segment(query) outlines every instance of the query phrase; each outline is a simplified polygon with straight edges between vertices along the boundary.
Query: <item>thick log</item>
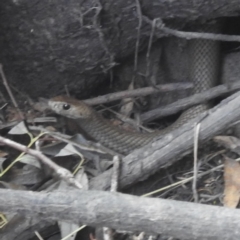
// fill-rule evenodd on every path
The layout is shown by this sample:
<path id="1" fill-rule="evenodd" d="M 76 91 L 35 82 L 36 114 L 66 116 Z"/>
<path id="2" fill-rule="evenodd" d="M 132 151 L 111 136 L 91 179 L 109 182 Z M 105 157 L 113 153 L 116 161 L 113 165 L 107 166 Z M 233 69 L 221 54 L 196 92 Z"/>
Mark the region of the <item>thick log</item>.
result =
<path id="1" fill-rule="evenodd" d="M 200 204 L 169 200 L 137 197 L 124 194 L 95 191 L 80 191 L 57 192 L 55 191 L 51 193 L 19 191 L 0 189 L 0 212 L 14 212 L 24 216 L 48 220 L 58 220 L 79 223 L 83 223 L 92 226 L 100 227 L 107 226 L 115 229 L 131 231 L 143 231 L 148 233 L 168 235 L 180 239 L 204 239 L 235 240 L 239 239 L 240 231 L 240 223 L 239 218 L 240 210 L 230 209 L 221 207 L 204 205 Z"/>

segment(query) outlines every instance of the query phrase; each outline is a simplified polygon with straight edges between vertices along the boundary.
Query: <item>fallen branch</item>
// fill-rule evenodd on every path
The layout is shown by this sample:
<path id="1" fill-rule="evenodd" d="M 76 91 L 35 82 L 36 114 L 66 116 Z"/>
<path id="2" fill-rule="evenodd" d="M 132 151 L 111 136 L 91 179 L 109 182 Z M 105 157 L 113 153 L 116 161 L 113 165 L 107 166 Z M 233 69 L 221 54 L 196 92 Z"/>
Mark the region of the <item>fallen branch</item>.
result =
<path id="1" fill-rule="evenodd" d="M 195 105 L 206 102 L 215 98 L 235 91 L 240 90 L 240 83 L 237 82 L 230 85 L 220 85 L 203 92 L 195 94 L 189 97 L 184 98 L 177 101 L 166 106 L 157 108 L 141 114 L 141 120 L 144 122 L 148 122 L 153 120 L 159 118 L 165 117 L 179 112 Z M 188 83 L 177 83 L 175 84 L 170 84 L 156 85 L 157 88 L 149 87 L 132 90 L 129 90 L 113 93 L 108 94 L 94 98 L 84 100 L 84 102 L 90 105 L 95 105 L 99 104 L 106 103 L 124 98 L 133 97 L 137 97 L 146 96 L 155 93 L 167 92 L 183 90 L 187 90 L 192 88 L 192 84 Z"/>
<path id="2" fill-rule="evenodd" d="M 207 141 L 217 134 L 225 130 L 228 126 L 236 121 L 240 119 L 240 92 L 238 92 L 226 99 L 214 108 L 209 111 L 202 114 L 197 118 L 192 120 L 173 132 L 162 137 L 155 142 L 135 151 L 129 155 L 123 158 L 120 171 L 121 173 L 119 177 L 119 186 L 122 188 L 133 184 L 141 180 L 147 179 L 147 178 L 161 169 L 172 164 L 193 151 L 194 135 L 194 126 L 196 122 L 201 124 L 199 136 L 199 144 Z M 111 169 L 96 177 L 89 182 L 92 189 L 108 189 L 110 182 L 112 171 Z"/>
<path id="3" fill-rule="evenodd" d="M 236 81 L 236 83 L 229 85 L 220 85 L 212 88 L 206 91 L 192 95 L 192 96 L 181 99 L 173 103 L 166 106 L 157 108 L 141 114 L 141 119 L 143 122 L 147 122 L 155 119 L 168 116 L 179 112 L 193 106 L 210 100 L 223 95 L 224 94 L 230 93 L 234 91 L 240 90 L 240 83 Z"/>
<path id="4" fill-rule="evenodd" d="M 86 224 L 90 226 L 101 227 L 105 226 L 119 230 L 136 231 L 159 234 L 175 237 L 179 239 L 193 239 L 197 240 L 204 239 L 216 239 L 223 240 L 230 239 L 232 240 L 239 239 L 240 231 L 240 223 L 239 218 L 240 210 L 214 206 L 170 200 L 138 197 L 117 193 L 94 191 L 87 191 L 75 190 L 77 191 L 43 193 L 43 192 L 16 191 L 12 190 L 0 189 L 0 212 L 14 212 L 29 217 L 48 220 L 58 220 Z"/>
<path id="5" fill-rule="evenodd" d="M 238 35 L 229 35 L 223 34 L 209 33 L 205 33 L 191 32 L 181 31 L 169 28 L 165 26 L 165 25 L 160 18 L 157 18 L 158 22 L 156 24 L 156 28 L 157 28 L 167 34 L 167 36 L 174 36 L 180 38 L 184 38 L 189 40 L 192 39 L 203 39 L 219 41 L 236 42 L 240 42 L 240 36 Z"/>
<path id="6" fill-rule="evenodd" d="M 172 83 L 174 84 L 169 84 L 157 85 L 156 88 L 152 87 L 147 87 L 138 89 L 122 91 L 114 93 L 112 93 L 101 96 L 95 98 L 89 99 L 84 100 L 84 102 L 90 105 L 94 105 L 106 103 L 117 100 L 125 98 L 146 96 L 155 93 L 167 92 L 192 89 L 193 85 L 192 83 Z"/>

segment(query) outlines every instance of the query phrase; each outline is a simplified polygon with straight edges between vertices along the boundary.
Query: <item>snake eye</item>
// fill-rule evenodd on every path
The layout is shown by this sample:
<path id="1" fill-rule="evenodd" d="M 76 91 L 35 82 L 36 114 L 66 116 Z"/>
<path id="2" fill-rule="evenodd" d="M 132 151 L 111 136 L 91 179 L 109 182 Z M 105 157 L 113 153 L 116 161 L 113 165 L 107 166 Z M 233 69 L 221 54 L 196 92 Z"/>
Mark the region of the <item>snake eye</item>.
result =
<path id="1" fill-rule="evenodd" d="M 71 106 L 68 104 L 64 104 L 62 108 L 64 109 L 62 110 L 69 110 Z"/>

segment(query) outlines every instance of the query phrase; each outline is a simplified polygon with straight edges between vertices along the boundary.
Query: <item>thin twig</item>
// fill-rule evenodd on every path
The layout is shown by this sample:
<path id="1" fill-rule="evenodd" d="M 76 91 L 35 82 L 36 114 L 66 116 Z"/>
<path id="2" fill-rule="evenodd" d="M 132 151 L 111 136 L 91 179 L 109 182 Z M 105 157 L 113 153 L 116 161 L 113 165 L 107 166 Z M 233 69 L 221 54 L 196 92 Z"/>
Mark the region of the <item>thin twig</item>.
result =
<path id="1" fill-rule="evenodd" d="M 34 231 L 35 234 L 39 240 L 44 240 L 41 235 L 40 235 L 38 231 Z"/>
<path id="2" fill-rule="evenodd" d="M 193 84 L 191 83 L 173 83 L 171 84 L 165 84 L 157 85 L 156 88 L 151 87 L 147 87 L 131 90 L 122 91 L 114 93 L 112 93 L 101 96 L 95 98 L 89 99 L 83 101 L 89 105 L 94 105 L 106 103 L 125 98 L 134 97 L 146 96 L 155 93 L 167 92 L 183 90 L 188 90 L 193 88 Z"/>
<path id="3" fill-rule="evenodd" d="M 153 40 L 154 34 L 156 23 L 157 22 L 155 18 L 152 22 L 152 26 L 151 33 L 149 39 L 147 51 L 146 56 L 147 65 L 146 68 L 146 73 L 145 77 L 148 78 L 149 78 L 150 72 L 150 56 L 151 48 Z M 151 80 L 150 81 L 151 83 Z"/>
<path id="4" fill-rule="evenodd" d="M 3 82 L 4 85 L 8 93 L 15 108 L 16 108 L 21 119 L 24 119 L 24 116 L 22 112 L 21 112 L 17 103 L 9 86 L 6 78 L 4 73 L 2 64 L 0 64 L 0 74 L 2 78 Z"/>
<path id="5" fill-rule="evenodd" d="M 197 123 L 194 129 L 194 160 L 193 177 L 193 181 L 192 186 L 194 201 L 195 202 L 197 203 L 198 201 L 197 182 L 198 174 L 198 159 L 197 155 L 198 151 L 198 140 L 200 128 L 201 123 Z"/>
<path id="6" fill-rule="evenodd" d="M 6 138 L 0 136 L 0 142 L 6 145 L 16 149 L 22 152 L 24 152 L 30 155 L 35 157 L 41 161 L 53 170 L 60 178 L 64 180 L 68 183 L 80 189 L 83 187 L 74 179 L 74 178 L 73 174 L 69 171 L 66 169 L 61 167 L 52 161 L 47 157 L 39 151 L 31 149 L 23 145 Z"/>
<path id="7" fill-rule="evenodd" d="M 120 171 L 120 157 L 118 156 L 114 156 L 113 161 L 113 169 L 111 181 L 111 186 L 110 191 L 113 192 L 117 192 L 118 188 L 118 182 Z"/>
<path id="8" fill-rule="evenodd" d="M 135 48 L 134 63 L 134 72 L 132 78 L 132 82 L 134 83 L 135 78 L 137 70 L 138 62 L 139 42 L 140 44 L 140 36 L 142 24 L 142 15 L 141 8 L 139 0 L 135 0 L 136 2 L 136 7 L 138 19 L 137 36 L 136 44 Z"/>

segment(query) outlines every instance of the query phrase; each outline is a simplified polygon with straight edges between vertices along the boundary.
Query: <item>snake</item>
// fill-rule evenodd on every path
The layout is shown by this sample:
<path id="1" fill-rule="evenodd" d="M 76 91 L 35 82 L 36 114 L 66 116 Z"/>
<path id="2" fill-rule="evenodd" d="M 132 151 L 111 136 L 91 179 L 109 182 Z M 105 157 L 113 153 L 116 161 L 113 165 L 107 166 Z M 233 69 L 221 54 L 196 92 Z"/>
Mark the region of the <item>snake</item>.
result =
<path id="1" fill-rule="evenodd" d="M 57 96 L 49 99 L 48 104 L 50 109 L 56 113 L 68 118 L 73 119 L 84 132 L 93 139 L 108 148 L 118 153 L 125 155 L 129 154 L 134 150 L 146 145 L 154 141 L 158 137 L 169 133 L 173 130 L 178 128 L 201 113 L 209 108 L 207 103 L 197 105 L 183 112 L 177 120 L 170 126 L 162 130 L 149 133 L 130 132 L 113 125 L 106 119 L 91 107 L 82 101 L 66 96 Z M 216 85 L 219 71 L 219 43 L 211 40 L 196 39 L 192 40 L 189 40 L 190 48 L 190 77 L 194 84 L 193 93 L 199 93 L 208 89 Z M 197 31 L 204 32 L 208 31 L 215 32 L 218 27 L 215 26 L 218 24 L 203 24 Z"/>

